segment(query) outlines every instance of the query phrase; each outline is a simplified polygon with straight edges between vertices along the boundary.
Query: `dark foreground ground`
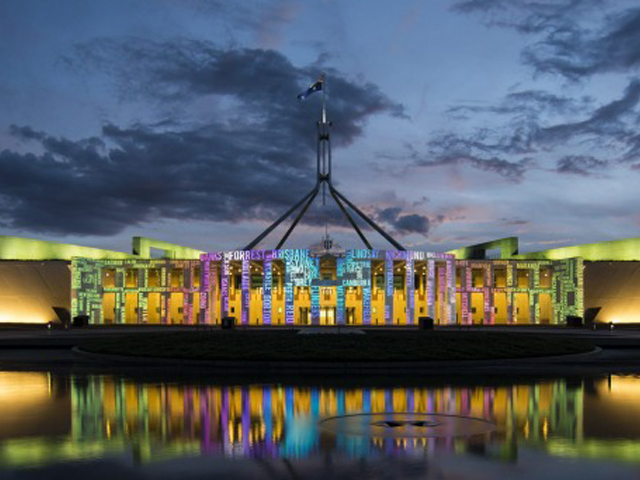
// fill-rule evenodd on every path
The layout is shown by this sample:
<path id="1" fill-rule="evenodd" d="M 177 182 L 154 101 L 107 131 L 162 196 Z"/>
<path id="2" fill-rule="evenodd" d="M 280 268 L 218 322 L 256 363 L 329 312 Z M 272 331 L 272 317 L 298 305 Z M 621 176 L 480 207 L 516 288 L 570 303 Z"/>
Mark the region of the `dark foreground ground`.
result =
<path id="1" fill-rule="evenodd" d="M 448 327 L 426 332 L 415 329 L 372 329 L 364 335 L 336 334 L 334 329 L 328 329 L 333 334 L 296 335 L 294 329 L 263 330 L 257 329 L 230 331 L 192 327 L 112 327 L 48 331 L 42 328 L 0 328 L 0 369 L 36 370 L 44 368 L 72 372 L 157 371 L 183 375 L 206 371 L 220 375 L 253 375 L 262 378 L 268 375 L 321 374 L 322 366 L 327 366 L 325 374 L 335 375 L 337 368 L 348 374 L 387 375 L 429 375 L 444 372 L 469 374 L 474 372 L 497 374 L 501 373 L 548 374 L 615 371 L 631 371 L 640 368 L 640 329 L 593 330 L 552 327 Z M 99 355 L 87 355 L 72 350 L 73 346 Z M 598 354 L 580 354 L 593 350 L 594 346 L 602 349 Z"/>
<path id="2" fill-rule="evenodd" d="M 301 335 L 294 331 L 194 331 L 163 333 L 133 334 L 87 341 L 82 346 L 83 350 L 104 354 L 196 360 L 212 360 L 346 362 L 441 361 L 507 359 L 577 354 L 592 351 L 595 345 L 587 338 L 559 338 L 531 333 L 521 333 L 474 331 L 369 331 L 364 334 L 346 334 L 331 330 L 317 329 L 318 333 Z"/>

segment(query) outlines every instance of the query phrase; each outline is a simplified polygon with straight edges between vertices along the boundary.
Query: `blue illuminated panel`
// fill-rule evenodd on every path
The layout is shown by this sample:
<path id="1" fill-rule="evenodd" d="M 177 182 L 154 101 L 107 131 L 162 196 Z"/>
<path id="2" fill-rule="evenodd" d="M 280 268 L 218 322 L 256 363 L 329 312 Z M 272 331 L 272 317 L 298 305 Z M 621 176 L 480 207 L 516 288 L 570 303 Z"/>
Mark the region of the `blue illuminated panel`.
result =
<path id="1" fill-rule="evenodd" d="M 345 321 L 345 288 L 342 283 L 336 287 L 337 305 L 337 325 L 344 325 Z M 344 258 L 337 258 L 337 275 L 338 279 L 344 278 L 346 268 L 347 260 Z"/>
<path id="2" fill-rule="evenodd" d="M 386 324 L 391 325 L 394 323 L 394 311 L 393 307 L 394 293 L 394 273 L 393 252 L 387 252 L 385 260 L 385 320 Z"/>
<path id="3" fill-rule="evenodd" d="M 363 325 L 371 325 L 371 311 L 372 289 L 370 286 L 362 287 L 362 299 Z"/>
<path id="4" fill-rule="evenodd" d="M 246 326 L 249 322 L 250 308 L 250 258 L 251 252 L 247 250 L 244 254 L 242 261 L 242 273 L 241 277 L 242 295 L 242 324 Z"/>
<path id="5" fill-rule="evenodd" d="M 272 263 L 273 251 L 266 251 L 263 266 L 263 325 L 271 325 L 272 299 Z"/>
<path id="6" fill-rule="evenodd" d="M 415 297 L 414 292 L 415 288 L 414 283 L 414 262 L 411 256 L 411 252 L 407 252 L 407 255 L 405 267 L 405 281 L 406 303 L 406 322 L 409 326 L 414 323 L 414 319 Z"/>

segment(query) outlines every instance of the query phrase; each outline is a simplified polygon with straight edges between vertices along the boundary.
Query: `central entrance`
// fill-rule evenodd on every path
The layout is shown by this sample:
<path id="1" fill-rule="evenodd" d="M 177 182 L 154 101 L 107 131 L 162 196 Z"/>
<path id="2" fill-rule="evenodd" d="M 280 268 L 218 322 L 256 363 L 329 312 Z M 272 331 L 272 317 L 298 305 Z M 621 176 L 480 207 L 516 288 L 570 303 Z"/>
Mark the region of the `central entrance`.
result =
<path id="1" fill-rule="evenodd" d="M 320 325 L 336 325 L 336 307 L 320 307 Z"/>

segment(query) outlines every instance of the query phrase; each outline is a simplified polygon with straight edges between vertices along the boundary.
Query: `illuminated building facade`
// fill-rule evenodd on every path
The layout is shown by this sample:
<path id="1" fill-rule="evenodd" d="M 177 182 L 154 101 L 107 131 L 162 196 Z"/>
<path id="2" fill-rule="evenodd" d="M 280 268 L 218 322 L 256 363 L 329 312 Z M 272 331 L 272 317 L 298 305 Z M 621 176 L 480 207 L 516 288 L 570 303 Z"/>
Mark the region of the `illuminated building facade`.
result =
<path id="1" fill-rule="evenodd" d="M 241 325 L 413 325 L 423 316 L 434 318 L 439 325 L 472 324 L 561 323 L 567 315 L 583 311 L 582 264 L 579 259 L 552 261 L 456 261 L 452 254 L 387 250 L 345 250 L 334 255 L 318 254 L 308 249 L 292 250 L 259 250 L 204 253 L 199 260 L 148 259 L 144 260 L 108 260 L 74 259 L 72 263 L 72 315 L 88 315 L 94 324 L 219 324 L 222 317 L 233 315 Z"/>
<path id="2" fill-rule="evenodd" d="M 438 325 L 541 324 L 563 324 L 567 315 L 586 316 L 590 311 L 595 322 L 640 323 L 640 239 L 631 239 L 519 254 L 515 237 L 442 253 L 362 249 L 325 251 L 314 249 L 247 250 L 209 253 L 136 236 L 131 254 L 16 237 L 0 237 L 0 323 L 44 323 L 57 320 L 53 307 L 67 309 L 71 315 L 87 314 L 92 324 L 218 324 L 226 314 L 245 325 L 412 325 L 422 316 L 432 317 Z M 156 250 L 160 258 L 151 257 Z"/>

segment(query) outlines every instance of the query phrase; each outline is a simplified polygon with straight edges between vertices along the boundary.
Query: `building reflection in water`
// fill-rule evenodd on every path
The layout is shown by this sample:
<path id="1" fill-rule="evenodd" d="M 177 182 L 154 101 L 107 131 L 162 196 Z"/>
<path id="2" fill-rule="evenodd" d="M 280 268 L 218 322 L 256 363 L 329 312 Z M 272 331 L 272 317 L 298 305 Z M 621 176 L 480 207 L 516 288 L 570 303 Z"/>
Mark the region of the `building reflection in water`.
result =
<path id="1" fill-rule="evenodd" d="M 486 452 L 484 445 L 499 445 L 497 455 L 507 459 L 515 456 L 518 439 L 542 443 L 552 436 L 579 442 L 582 438 L 583 383 L 571 387 L 565 380 L 526 385 L 424 388 L 336 388 L 273 386 L 197 386 L 166 384 L 147 384 L 111 377 L 87 377 L 73 379 L 71 384 L 72 438 L 74 443 L 112 442 L 116 444 L 132 444 L 136 450 L 151 458 L 168 454 L 200 453 L 230 456 L 303 457 L 319 451 L 336 451 L 359 456 L 380 453 L 426 453 L 436 451 L 461 451 Z M 496 422 L 498 431 L 476 438 L 375 438 L 334 434 L 318 429 L 318 419 L 358 412 L 391 412 L 434 412 L 478 417 Z"/>

